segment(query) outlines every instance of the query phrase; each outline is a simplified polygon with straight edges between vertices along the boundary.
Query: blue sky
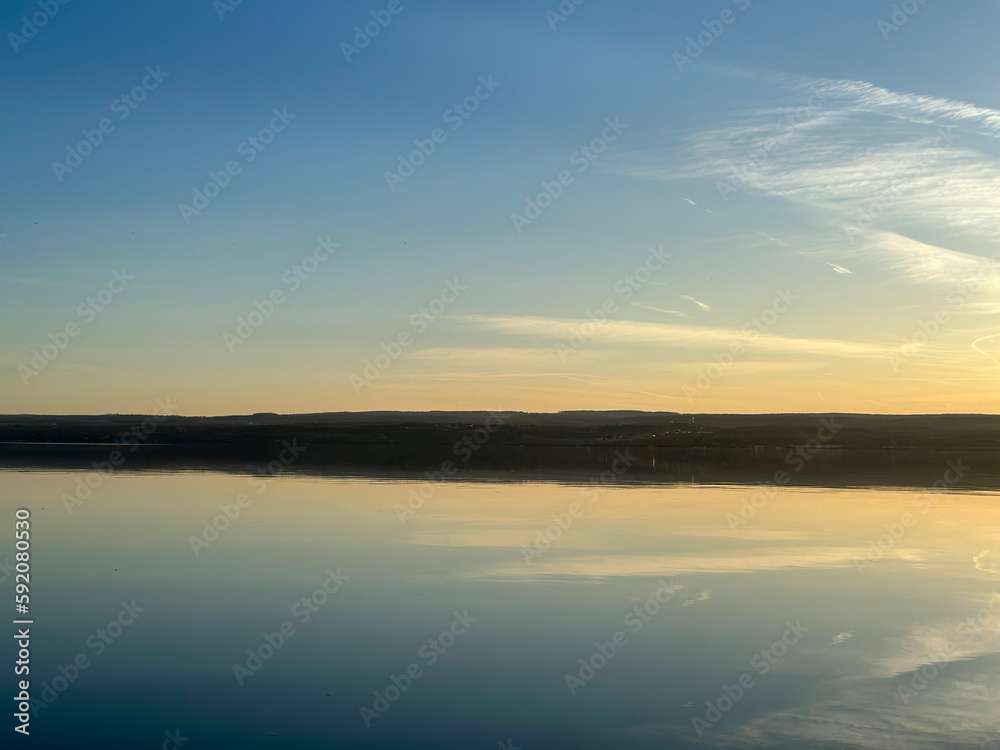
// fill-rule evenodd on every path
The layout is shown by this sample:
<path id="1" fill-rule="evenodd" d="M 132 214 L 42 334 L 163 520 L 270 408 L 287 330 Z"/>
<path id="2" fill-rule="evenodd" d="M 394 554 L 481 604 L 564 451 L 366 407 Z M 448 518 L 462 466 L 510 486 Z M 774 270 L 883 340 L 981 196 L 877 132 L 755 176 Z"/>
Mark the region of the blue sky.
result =
<path id="1" fill-rule="evenodd" d="M 1000 109 L 994 34 L 1000 9 L 990 2 L 911 2 L 895 30 L 891 2 L 585 2 L 552 28 L 557 2 L 460 3 L 382 2 L 243 2 L 225 12 L 208 0 L 55 5 L 51 18 L 37 3 L 16 0 L 0 12 L 0 68 L 8 105 L 0 122 L 4 175 L 0 201 L 3 412 L 146 412 L 168 395 L 187 413 L 459 408 L 531 409 L 632 408 L 695 411 L 995 411 L 997 282 L 988 260 L 996 251 Z M 240 169 L 204 210 L 185 221 L 179 208 L 232 160 Z M 429 157 L 391 191 L 385 176 L 439 127 L 445 135 Z M 530 225 L 510 219 L 565 170 L 573 179 Z M 276 288 L 288 296 L 241 344 L 225 338 Z M 136 278 L 91 320 L 77 311 L 122 268 Z M 319 236 L 340 246 L 294 289 L 281 279 L 315 249 Z M 53 167 L 106 117 L 113 127 L 71 173 Z M 348 62 L 341 48 L 374 13 L 392 21 Z M 671 256 L 626 298 L 615 287 L 660 248 Z M 246 139 L 272 123 L 275 109 L 294 117 L 248 163 Z M 723 30 L 681 71 L 676 59 L 707 26 Z M 165 73 L 124 118 L 121 96 L 150 79 L 147 68 Z M 777 290 L 790 290 L 796 301 L 764 327 L 749 322 L 775 305 Z M 478 90 L 482 97 L 456 130 L 446 112 Z M 719 186 L 755 153 L 759 155 L 738 189 L 723 196 Z M 31 39 L 19 40 L 25 15 L 48 18 Z M 64 348 L 43 348 L 72 322 L 81 327 Z M 616 310 L 598 325 L 587 320 L 609 298 Z M 403 333 L 411 335 L 397 357 L 377 359 Z M 448 280 L 468 288 L 451 301 L 440 299 Z M 442 314 L 420 318 L 434 299 Z M 622 125 L 609 141 L 608 119 Z"/>

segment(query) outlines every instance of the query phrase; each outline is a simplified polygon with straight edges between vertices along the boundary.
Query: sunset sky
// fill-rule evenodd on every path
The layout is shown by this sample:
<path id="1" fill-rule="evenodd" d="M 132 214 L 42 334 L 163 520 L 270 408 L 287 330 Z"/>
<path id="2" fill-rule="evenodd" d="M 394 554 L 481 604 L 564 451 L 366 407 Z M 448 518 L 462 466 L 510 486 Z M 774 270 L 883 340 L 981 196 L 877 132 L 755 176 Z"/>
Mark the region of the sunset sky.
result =
<path id="1" fill-rule="evenodd" d="M 0 132 L 4 177 L 0 187 L 0 413 L 152 413 L 158 399 L 170 399 L 182 414 L 455 409 L 634 409 L 703 412 L 841 411 L 845 412 L 1000 412 L 1000 89 L 995 38 L 1000 6 L 991 2 L 893 4 L 858 0 L 824 4 L 765 0 L 585 2 L 537 2 L 301 2 L 282 6 L 248 0 L 68 3 L 50 17 L 34 2 L 15 0 L 0 10 L 0 64 L 5 100 Z"/>

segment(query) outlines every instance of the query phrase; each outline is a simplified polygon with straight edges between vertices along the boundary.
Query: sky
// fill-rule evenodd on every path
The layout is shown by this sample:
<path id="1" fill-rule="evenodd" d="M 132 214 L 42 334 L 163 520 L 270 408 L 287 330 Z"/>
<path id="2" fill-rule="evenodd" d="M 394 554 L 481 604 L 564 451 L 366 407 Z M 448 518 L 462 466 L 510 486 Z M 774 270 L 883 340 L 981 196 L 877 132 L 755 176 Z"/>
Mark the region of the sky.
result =
<path id="1" fill-rule="evenodd" d="M 524 410 L 633 409 L 693 412 L 998 412 L 1000 360 L 1000 91 L 995 37 L 1000 6 L 985 0 L 809 3 L 775 0 L 652 1 L 358 2 L 179 0 L 169 3 L 11 0 L 0 11 L 0 78 L 5 104 L 0 121 L 0 413 L 150 413 L 165 399 L 181 414 L 460 409 Z"/>

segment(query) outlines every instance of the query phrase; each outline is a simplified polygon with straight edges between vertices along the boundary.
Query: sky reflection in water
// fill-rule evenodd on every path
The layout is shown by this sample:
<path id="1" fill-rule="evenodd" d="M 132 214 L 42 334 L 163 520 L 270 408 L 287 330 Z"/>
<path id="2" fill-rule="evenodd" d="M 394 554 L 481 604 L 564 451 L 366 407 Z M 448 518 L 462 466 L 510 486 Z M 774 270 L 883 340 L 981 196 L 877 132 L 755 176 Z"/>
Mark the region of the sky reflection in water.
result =
<path id="1" fill-rule="evenodd" d="M 5 472 L 0 492 L 5 508 L 33 510 L 33 692 L 36 697 L 81 652 L 90 665 L 31 723 L 35 741 L 46 747 L 160 747 L 168 731 L 180 730 L 187 747 L 497 748 L 500 740 L 529 748 L 846 747 L 981 747 L 994 741 L 999 724 L 1000 510 L 992 493 L 943 493 L 923 513 L 912 490 L 781 489 L 735 531 L 727 521 L 753 489 L 746 486 L 681 485 L 590 490 L 555 482 L 434 484 L 432 495 L 413 514 L 400 514 L 413 483 L 288 477 L 273 479 L 258 495 L 246 476 L 206 473 L 123 475 L 110 478 L 70 515 L 59 496 L 74 489 L 79 472 Z M 253 502 L 196 556 L 189 539 L 243 491 Z M 295 631 L 240 684 L 233 670 L 287 621 Z M 133 600 L 145 610 L 98 654 L 92 636 Z M 418 674 L 395 701 L 377 700 L 413 663 Z M 337 591 L 301 604 L 339 570 L 347 579 Z M 899 540 L 883 536 L 898 523 L 908 511 L 915 519 Z M 12 577 L 0 585 L 11 596 Z"/>

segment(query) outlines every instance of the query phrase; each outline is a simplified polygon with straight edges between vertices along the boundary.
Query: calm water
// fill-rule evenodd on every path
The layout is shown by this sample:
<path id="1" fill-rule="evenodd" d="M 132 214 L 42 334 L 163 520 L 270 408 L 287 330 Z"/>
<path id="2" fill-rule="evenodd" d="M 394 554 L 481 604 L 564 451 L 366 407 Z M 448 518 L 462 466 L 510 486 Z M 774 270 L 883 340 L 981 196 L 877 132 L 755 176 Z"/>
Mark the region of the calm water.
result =
<path id="1" fill-rule="evenodd" d="M 185 748 L 688 748 L 948 748 L 993 746 L 1000 721 L 1000 502 L 993 491 L 951 491 L 916 496 L 913 489 L 783 488 L 740 508 L 755 486 L 682 484 L 596 488 L 550 481 L 449 483 L 290 476 L 266 479 L 210 471 L 111 475 L 70 514 L 60 497 L 74 491 L 83 472 L 7 470 L 2 472 L 0 502 L 11 530 L 15 507 L 32 508 L 32 693 L 49 704 L 35 707 L 32 747 L 167 748 L 178 729 Z M 219 512 L 220 502 L 236 517 L 206 545 L 191 542 Z M 3 599 L 13 597 L 13 577 L 0 572 Z M 429 496 L 421 503 L 406 497 L 421 486 Z M 5 675 L 15 654 L 4 648 Z M 0 556 L 14 557 L 8 540 Z"/>

